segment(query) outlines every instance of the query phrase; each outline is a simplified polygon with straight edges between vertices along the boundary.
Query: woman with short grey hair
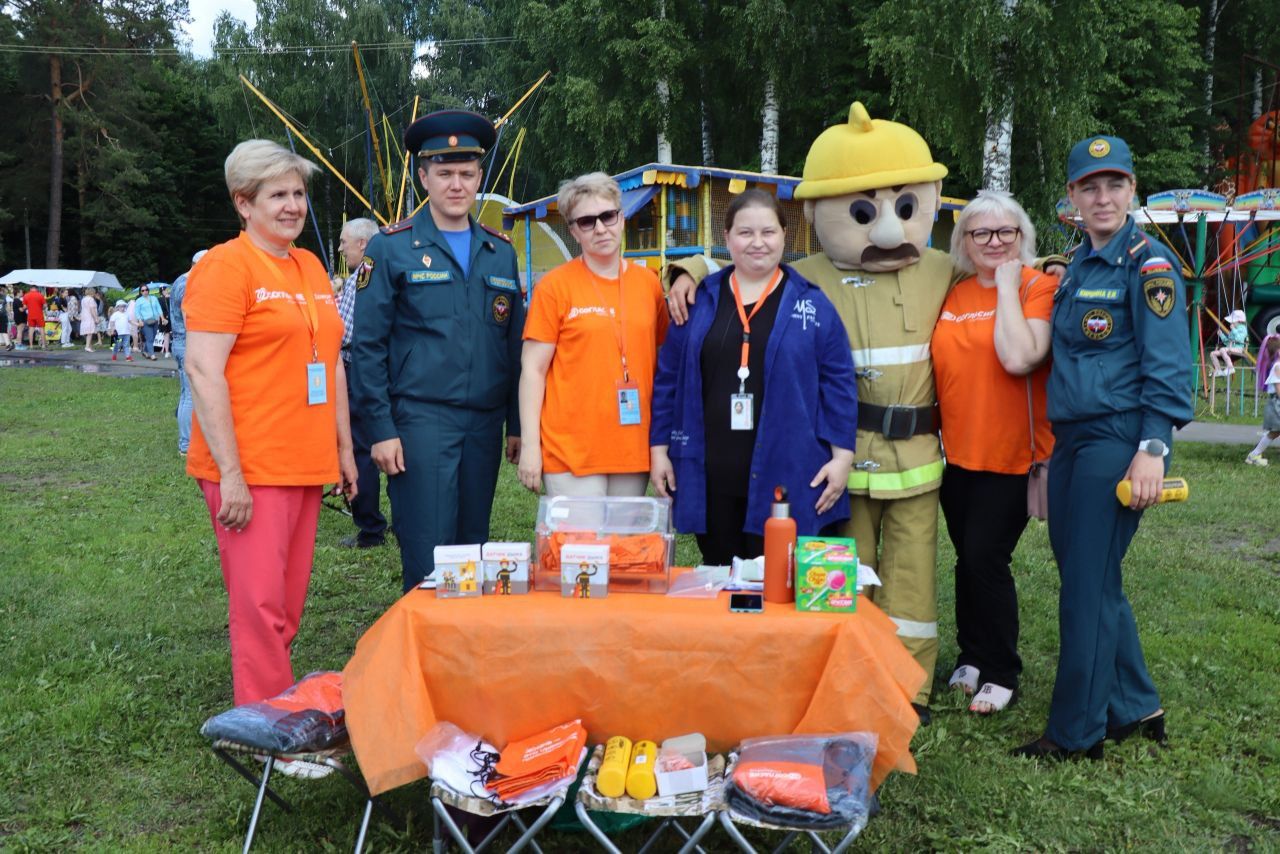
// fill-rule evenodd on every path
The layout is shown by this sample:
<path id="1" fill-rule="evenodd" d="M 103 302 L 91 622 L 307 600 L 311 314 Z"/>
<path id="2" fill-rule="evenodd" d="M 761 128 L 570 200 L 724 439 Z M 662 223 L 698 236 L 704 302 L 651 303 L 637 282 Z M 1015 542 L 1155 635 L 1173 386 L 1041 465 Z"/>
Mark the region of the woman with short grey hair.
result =
<path id="1" fill-rule="evenodd" d="M 186 468 L 200 486 L 213 523 L 228 598 L 233 686 L 236 704 L 256 702 L 278 694 L 294 683 L 290 649 L 301 620 L 311 569 L 323 485 L 334 483 L 352 499 L 356 493 L 345 376 L 338 352 L 343 329 L 323 265 L 311 252 L 291 246 L 302 232 L 307 212 L 306 179 L 317 167 L 273 142 L 253 139 L 236 147 L 225 163 L 226 183 L 243 230 L 238 236 L 213 248 L 190 272 L 181 304 L 186 333 L 185 363 L 194 401 L 195 417 Z M 324 767 L 294 761 L 278 768 L 290 775 L 326 774 Z"/>

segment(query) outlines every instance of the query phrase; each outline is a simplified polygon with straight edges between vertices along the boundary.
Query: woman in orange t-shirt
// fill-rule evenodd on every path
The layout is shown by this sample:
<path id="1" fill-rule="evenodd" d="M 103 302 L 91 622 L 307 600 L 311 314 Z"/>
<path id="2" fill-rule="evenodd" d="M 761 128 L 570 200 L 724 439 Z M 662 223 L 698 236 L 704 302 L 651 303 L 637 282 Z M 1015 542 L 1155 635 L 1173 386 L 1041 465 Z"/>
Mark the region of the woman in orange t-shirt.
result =
<path id="1" fill-rule="evenodd" d="M 1016 588 L 1010 569 L 1012 554 L 1027 523 L 1028 474 L 1033 462 L 1048 460 L 1053 441 L 1045 410 L 1051 309 L 1058 278 L 1032 270 L 1036 231 L 1022 207 L 1006 192 L 982 191 L 962 212 L 953 232 L 951 254 L 956 267 L 973 275 L 957 284 L 947 297 L 933 335 L 932 348 L 946 466 L 939 495 L 956 556 L 955 587 L 958 658 L 949 685 L 974 695 L 970 710 L 984 715 L 1003 710 L 1014 697 L 1022 665 L 1016 648 L 1019 627 Z"/>
<path id="2" fill-rule="evenodd" d="M 307 207 L 305 181 L 317 167 L 273 142 L 252 139 L 237 146 L 224 164 L 228 189 L 244 229 L 238 237 L 211 249 L 190 272 L 183 307 L 188 336 L 185 362 L 196 412 L 186 469 L 201 487 L 213 521 L 228 598 L 233 685 L 237 705 L 274 696 L 294 684 L 289 651 L 300 621 L 309 580 L 323 486 L 336 481 L 350 498 L 355 496 L 356 475 L 349 427 L 344 370 L 338 355 L 343 329 L 324 268 L 312 253 L 290 247 L 304 226 Z"/>
<path id="3" fill-rule="evenodd" d="M 657 274 L 621 258 L 623 221 L 620 188 L 612 178 L 599 172 L 578 177 L 561 186 L 557 204 L 583 254 L 547 273 L 534 289 L 525 324 L 519 396 L 523 441 L 519 464 L 520 482 L 536 493 L 543 484 L 548 495 L 643 496 L 648 482 L 650 405 L 657 350 L 665 335 L 668 319 Z"/>

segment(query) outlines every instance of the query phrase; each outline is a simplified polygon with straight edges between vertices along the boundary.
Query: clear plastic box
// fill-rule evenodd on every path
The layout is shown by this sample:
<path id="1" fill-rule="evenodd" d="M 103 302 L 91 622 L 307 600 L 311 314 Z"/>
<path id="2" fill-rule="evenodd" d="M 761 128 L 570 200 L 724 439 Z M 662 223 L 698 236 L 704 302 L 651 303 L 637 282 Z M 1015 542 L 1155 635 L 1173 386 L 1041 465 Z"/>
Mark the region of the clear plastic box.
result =
<path id="1" fill-rule="evenodd" d="M 607 497 L 545 496 L 540 499 L 537 516 L 534 567 L 534 590 L 557 591 L 561 590 L 560 548 L 567 543 L 606 544 L 610 546 L 608 593 L 665 593 L 669 586 L 675 550 L 675 537 L 671 525 L 671 499 L 648 497 Z"/>

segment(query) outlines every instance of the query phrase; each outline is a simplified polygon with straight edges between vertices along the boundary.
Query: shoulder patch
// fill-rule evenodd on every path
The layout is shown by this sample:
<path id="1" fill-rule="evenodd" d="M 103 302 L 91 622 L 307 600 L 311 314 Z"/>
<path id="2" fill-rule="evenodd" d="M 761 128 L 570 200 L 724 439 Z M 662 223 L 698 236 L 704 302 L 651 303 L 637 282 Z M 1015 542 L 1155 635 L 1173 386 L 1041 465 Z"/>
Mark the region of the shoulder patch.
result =
<path id="1" fill-rule="evenodd" d="M 1140 270 L 1140 275 L 1144 277 L 1155 275 L 1161 273 L 1167 273 L 1173 270 L 1171 262 L 1163 256 L 1152 256 L 1142 263 Z"/>
<path id="2" fill-rule="evenodd" d="M 413 222 L 413 218 L 411 217 L 400 221 L 380 228 L 381 233 L 390 235 L 404 231 L 412 227 Z"/>
<path id="3" fill-rule="evenodd" d="M 479 223 L 480 227 L 485 231 L 499 238 L 509 244 L 512 243 L 511 238 L 503 232 L 488 226 L 482 223 Z"/>
<path id="4" fill-rule="evenodd" d="M 1167 276 L 1156 276 L 1147 279 L 1142 283 L 1147 306 L 1155 314 L 1161 318 L 1167 318 L 1172 312 L 1176 302 L 1173 279 Z"/>

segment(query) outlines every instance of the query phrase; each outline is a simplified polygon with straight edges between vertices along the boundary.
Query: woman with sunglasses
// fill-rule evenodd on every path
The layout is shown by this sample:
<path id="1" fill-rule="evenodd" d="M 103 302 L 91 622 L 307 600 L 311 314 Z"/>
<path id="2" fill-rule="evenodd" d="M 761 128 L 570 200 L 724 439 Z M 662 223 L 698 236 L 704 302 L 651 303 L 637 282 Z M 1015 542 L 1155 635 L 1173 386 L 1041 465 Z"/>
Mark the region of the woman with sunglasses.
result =
<path id="1" fill-rule="evenodd" d="M 969 710 L 982 715 L 1002 711 L 1015 696 L 1022 665 L 1017 650 L 1019 626 L 1016 590 L 1010 567 L 1013 552 L 1028 521 L 1027 490 L 1031 464 L 1047 459 L 1054 441 L 1046 415 L 1047 355 L 1050 343 L 1050 317 L 1058 278 L 1034 271 L 1035 229 L 1024 210 L 1007 192 L 982 191 L 961 213 L 952 234 L 951 255 L 955 268 L 971 274 L 949 292 L 933 335 L 932 350 L 946 464 L 939 498 L 956 555 L 955 594 L 958 658 L 948 685 L 973 695 Z"/>
<path id="2" fill-rule="evenodd" d="M 621 190 L 613 179 L 598 171 L 568 181 L 560 187 L 557 204 L 582 255 L 548 272 L 535 286 L 524 329 L 519 400 L 523 439 L 519 464 L 519 480 L 534 493 L 544 486 L 548 495 L 643 496 L 648 481 L 650 405 L 657 349 L 665 336 L 668 318 L 658 277 L 653 271 L 622 258 Z"/>

